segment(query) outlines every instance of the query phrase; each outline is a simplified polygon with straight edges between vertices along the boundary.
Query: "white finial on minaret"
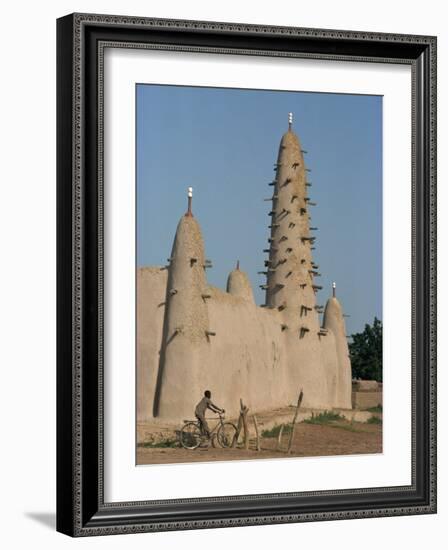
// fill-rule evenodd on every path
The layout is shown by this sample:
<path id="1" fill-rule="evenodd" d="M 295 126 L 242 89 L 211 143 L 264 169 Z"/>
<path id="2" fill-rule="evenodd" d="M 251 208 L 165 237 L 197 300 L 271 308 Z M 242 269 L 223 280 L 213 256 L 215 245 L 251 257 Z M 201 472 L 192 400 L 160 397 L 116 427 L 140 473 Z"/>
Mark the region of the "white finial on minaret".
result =
<path id="1" fill-rule="evenodd" d="M 192 216 L 192 205 L 193 189 L 192 187 L 188 187 L 188 206 L 187 215 Z"/>
<path id="2" fill-rule="evenodd" d="M 333 297 L 336 297 L 336 282 L 333 282 L 332 285 L 333 293 Z"/>
<path id="3" fill-rule="evenodd" d="M 291 112 L 289 112 L 288 117 L 288 125 L 290 130 L 291 130 L 293 121 L 293 113 Z"/>

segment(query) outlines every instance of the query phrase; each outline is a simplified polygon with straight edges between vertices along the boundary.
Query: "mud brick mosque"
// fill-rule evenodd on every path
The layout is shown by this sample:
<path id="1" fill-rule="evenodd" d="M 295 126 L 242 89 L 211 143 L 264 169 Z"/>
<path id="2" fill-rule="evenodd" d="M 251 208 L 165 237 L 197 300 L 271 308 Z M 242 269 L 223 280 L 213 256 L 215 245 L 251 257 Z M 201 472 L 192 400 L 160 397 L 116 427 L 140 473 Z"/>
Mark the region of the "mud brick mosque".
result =
<path id="1" fill-rule="evenodd" d="M 256 306 L 249 277 L 238 265 L 229 274 L 225 291 L 207 284 L 206 269 L 211 265 L 206 258 L 199 220 L 192 213 L 192 188 L 188 192 L 188 209 L 178 222 L 168 266 L 138 268 L 137 278 L 137 420 L 141 422 L 159 418 L 165 421 L 178 421 L 192 416 L 195 405 L 206 389 L 210 389 L 213 397 L 230 415 L 238 413 L 240 396 L 253 413 L 295 403 L 299 390 L 303 388 L 303 407 L 328 409 L 335 408 L 351 409 L 351 369 L 342 308 L 335 294 L 335 284 L 324 309 L 317 305 L 316 296 L 321 287 L 316 283 L 319 268 L 313 261 L 316 228 L 310 226 L 310 208 L 313 204 L 308 193 L 307 171 L 299 139 L 292 129 L 292 116 L 290 112 L 288 129 L 281 139 L 275 170 L 275 178 L 271 183 L 270 237 L 265 251 L 265 305 Z M 318 318 L 323 310 L 323 322 Z"/>

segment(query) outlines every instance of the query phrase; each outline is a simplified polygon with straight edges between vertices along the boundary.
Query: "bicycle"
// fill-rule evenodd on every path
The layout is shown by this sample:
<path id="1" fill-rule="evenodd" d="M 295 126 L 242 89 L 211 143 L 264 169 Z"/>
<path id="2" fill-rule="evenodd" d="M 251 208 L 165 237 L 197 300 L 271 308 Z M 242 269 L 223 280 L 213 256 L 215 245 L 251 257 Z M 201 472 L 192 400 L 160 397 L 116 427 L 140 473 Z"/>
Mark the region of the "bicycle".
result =
<path id="1" fill-rule="evenodd" d="M 215 436 L 220 446 L 224 448 L 230 448 L 232 445 L 237 433 L 237 428 L 232 422 L 224 422 L 225 417 L 221 414 L 219 414 L 219 421 L 210 432 L 209 435 L 204 434 L 201 429 L 201 424 L 199 420 L 195 421 L 187 420 L 184 421 L 185 423 L 180 432 L 180 443 L 183 448 L 190 450 L 194 450 L 195 449 L 205 442 L 212 443 Z M 214 421 L 217 418 L 213 417 Z"/>

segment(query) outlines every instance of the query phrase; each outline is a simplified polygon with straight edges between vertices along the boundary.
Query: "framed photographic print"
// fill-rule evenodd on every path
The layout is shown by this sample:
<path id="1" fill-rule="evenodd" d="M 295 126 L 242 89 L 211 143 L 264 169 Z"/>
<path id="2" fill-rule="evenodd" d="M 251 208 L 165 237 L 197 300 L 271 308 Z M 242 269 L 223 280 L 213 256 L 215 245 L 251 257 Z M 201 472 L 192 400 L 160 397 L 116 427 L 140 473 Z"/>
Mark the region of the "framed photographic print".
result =
<path id="1" fill-rule="evenodd" d="M 58 453 L 57 530 L 72 536 L 80 536 L 429 513 L 436 512 L 436 39 L 432 37 L 83 14 L 58 19 L 58 167 Z"/>

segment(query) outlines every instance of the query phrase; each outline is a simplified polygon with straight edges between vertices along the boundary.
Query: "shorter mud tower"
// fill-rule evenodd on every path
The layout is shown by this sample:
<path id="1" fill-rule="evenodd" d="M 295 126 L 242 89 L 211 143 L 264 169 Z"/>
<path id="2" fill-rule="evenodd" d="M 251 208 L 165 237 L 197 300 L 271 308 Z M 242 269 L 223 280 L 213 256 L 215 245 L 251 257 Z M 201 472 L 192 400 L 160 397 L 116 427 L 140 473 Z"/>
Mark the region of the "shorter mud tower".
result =
<path id="1" fill-rule="evenodd" d="M 137 281 L 137 396 L 137 415 L 140 422 L 156 417 L 175 422 L 192 416 L 195 404 L 205 389 L 210 389 L 215 398 L 230 414 L 237 413 L 241 396 L 253 411 L 286 406 L 296 401 L 299 388 L 303 388 L 304 395 L 303 406 L 317 408 L 351 408 L 351 369 L 342 308 L 334 293 L 327 303 L 322 326 L 318 320 L 322 309 L 317 305 L 316 294 L 322 288 L 314 281 L 320 274 L 312 257 L 316 228 L 310 226 L 309 208 L 313 205 L 308 192 L 307 169 L 299 139 L 292 129 L 292 114 L 290 114 L 288 129 L 281 139 L 272 186 L 269 243 L 265 265 L 266 282 L 262 287 L 266 292 L 265 304 L 259 307 L 255 303 L 250 280 L 239 265 L 229 274 L 226 292 L 206 284 L 206 269 L 212 265 L 206 258 L 200 226 L 192 211 L 192 188 L 188 189 L 188 206 L 186 214 L 179 221 L 168 265 L 164 267 L 139 269 Z"/>

